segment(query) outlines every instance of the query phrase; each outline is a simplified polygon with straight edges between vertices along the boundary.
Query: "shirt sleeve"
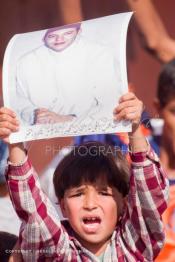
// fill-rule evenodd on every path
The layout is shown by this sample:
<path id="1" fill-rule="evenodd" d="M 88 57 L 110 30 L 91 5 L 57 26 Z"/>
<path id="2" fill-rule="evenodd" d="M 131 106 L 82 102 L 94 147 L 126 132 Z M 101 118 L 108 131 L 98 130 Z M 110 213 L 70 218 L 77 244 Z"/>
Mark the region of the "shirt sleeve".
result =
<path id="1" fill-rule="evenodd" d="M 29 85 L 27 80 L 28 78 L 28 74 L 27 70 L 33 66 L 31 65 L 30 64 L 29 59 L 28 59 L 24 57 L 18 62 L 16 72 L 16 93 L 17 99 L 16 97 L 17 103 L 17 104 L 15 107 L 19 117 L 21 121 L 24 125 L 27 124 L 31 125 L 34 124 L 34 111 L 36 108 L 36 107 L 32 102 L 30 98 L 30 95 L 28 91 L 28 85 Z"/>
<path id="2" fill-rule="evenodd" d="M 146 261 L 153 261 L 160 251 L 163 245 L 164 241 L 164 230 L 162 221 L 161 216 L 167 207 L 168 195 L 168 187 L 169 183 L 166 175 L 161 167 L 159 160 L 157 156 L 150 147 L 149 152 L 141 153 L 137 153 L 131 154 L 131 158 L 132 162 L 131 166 L 130 189 L 128 197 L 128 202 L 121 228 L 122 228 L 121 236 L 122 240 L 130 251 L 134 254 L 138 261 L 142 261 L 144 256 L 145 259 L 146 257 Z"/>
<path id="3" fill-rule="evenodd" d="M 26 162 L 18 166 L 9 165 L 9 167 L 6 175 L 10 196 L 14 207 L 19 217 L 22 221 L 22 225 L 20 231 L 20 235 L 19 237 L 21 250 L 24 260 L 29 262 L 38 261 L 42 261 L 43 256 L 48 257 L 52 256 L 56 252 L 55 248 L 57 245 L 58 251 L 59 249 L 63 255 L 69 241 L 68 236 L 61 225 L 59 217 L 54 207 L 48 198 L 41 189 L 38 176 L 33 168 L 27 157 Z"/>

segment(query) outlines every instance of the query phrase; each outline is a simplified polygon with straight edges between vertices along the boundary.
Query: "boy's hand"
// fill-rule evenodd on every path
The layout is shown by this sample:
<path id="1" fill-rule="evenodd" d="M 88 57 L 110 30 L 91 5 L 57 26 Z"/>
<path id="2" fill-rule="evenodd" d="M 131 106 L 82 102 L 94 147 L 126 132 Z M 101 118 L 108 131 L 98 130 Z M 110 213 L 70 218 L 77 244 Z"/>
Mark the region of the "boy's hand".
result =
<path id="1" fill-rule="evenodd" d="M 16 117 L 16 114 L 11 110 L 7 108 L 3 107 L 1 107 L 0 110 L 0 139 L 4 140 L 5 142 L 9 142 L 9 135 L 13 132 L 15 132 L 19 130 L 19 122 Z"/>
<path id="2" fill-rule="evenodd" d="M 119 104 L 114 110 L 114 119 L 119 120 L 130 120 L 132 123 L 132 133 L 136 131 L 139 126 L 143 109 L 143 103 L 136 97 L 134 93 L 130 92 L 128 92 L 119 99 Z"/>
<path id="3" fill-rule="evenodd" d="M 119 101 L 119 105 L 114 109 L 114 118 L 117 120 L 130 120 L 132 123 L 132 131 L 129 136 L 129 140 L 130 148 L 131 152 L 135 153 L 140 152 L 146 152 L 148 149 L 148 145 L 146 140 L 139 126 L 143 109 L 143 103 L 136 97 L 134 93 L 129 92 L 121 97 Z"/>

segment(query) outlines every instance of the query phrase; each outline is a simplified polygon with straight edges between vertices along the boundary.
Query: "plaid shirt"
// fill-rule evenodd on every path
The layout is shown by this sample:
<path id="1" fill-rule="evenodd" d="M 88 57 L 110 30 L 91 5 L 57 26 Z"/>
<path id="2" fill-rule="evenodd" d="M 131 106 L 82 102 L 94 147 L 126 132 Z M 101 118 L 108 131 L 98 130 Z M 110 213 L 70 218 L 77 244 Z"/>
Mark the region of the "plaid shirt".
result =
<path id="1" fill-rule="evenodd" d="M 132 262 L 137 261 L 153 261 L 159 252 L 164 242 L 164 236 L 163 225 L 161 219 L 161 215 L 167 207 L 168 189 L 168 181 L 161 167 L 158 159 L 154 152 L 150 149 L 147 153 L 139 153 L 131 154 L 131 166 L 130 189 L 128 196 L 127 206 L 122 217 L 118 222 L 116 228 L 104 253 L 103 261 L 108 262 L 113 262 L 117 261 L 121 262 L 126 261 Z M 27 158 L 25 162 L 19 166 L 9 165 L 7 176 L 7 180 L 12 201 L 18 215 L 23 222 L 21 227 L 20 236 L 20 246 L 24 261 L 30 262 L 45 261 L 67 261 L 77 262 L 81 261 L 86 262 L 96 262 L 100 260 L 89 251 L 82 246 L 75 237 L 72 229 L 68 221 L 61 222 L 58 215 L 51 202 L 41 189 L 37 175 Z"/>

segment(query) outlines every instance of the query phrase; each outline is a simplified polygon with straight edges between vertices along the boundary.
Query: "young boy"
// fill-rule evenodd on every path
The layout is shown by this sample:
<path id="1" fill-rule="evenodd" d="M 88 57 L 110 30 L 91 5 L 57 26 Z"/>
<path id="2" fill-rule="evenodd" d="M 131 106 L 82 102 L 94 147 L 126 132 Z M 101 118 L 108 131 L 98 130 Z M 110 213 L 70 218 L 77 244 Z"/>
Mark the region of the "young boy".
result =
<path id="1" fill-rule="evenodd" d="M 68 220 L 61 222 L 49 199 L 42 191 L 39 184 L 37 175 L 31 165 L 22 144 L 9 145 L 9 167 L 7 175 L 7 180 L 12 200 L 18 216 L 22 219 L 23 223 L 20 233 L 20 246 L 24 261 L 94 261 L 114 261 L 153 261 L 163 245 L 164 237 L 161 215 L 166 208 L 168 182 L 162 170 L 158 159 L 150 148 L 139 128 L 139 124 L 143 106 L 142 102 L 132 93 L 128 93 L 121 97 L 118 107 L 114 111 L 114 116 L 116 120 L 124 119 L 131 120 L 133 124 L 130 136 L 130 144 L 132 164 L 130 178 L 128 172 L 128 167 L 120 152 L 112 151 L 111 147 L 96 143 L 89 143 L 75 148 L 60 164 L 57 168 L 54 175 L 54 186 L 63 214 Z M 18 130 L 18 123 L 12 111 L 3 107 L 0 111 L 0 137 L 6 140 L 11 132 Z"/>

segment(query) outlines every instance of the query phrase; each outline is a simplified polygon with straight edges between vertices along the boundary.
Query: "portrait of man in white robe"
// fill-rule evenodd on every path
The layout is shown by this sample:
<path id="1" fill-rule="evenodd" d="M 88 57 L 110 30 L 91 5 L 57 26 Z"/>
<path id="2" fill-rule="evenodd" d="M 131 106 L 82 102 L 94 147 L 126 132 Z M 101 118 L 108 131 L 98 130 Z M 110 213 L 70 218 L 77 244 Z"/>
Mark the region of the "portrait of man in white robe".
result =
<path id="1" fill-rule="evenodd" d="M 81 34 L 81 23 L 51 29 L 47 30 L 43 38 L 43 46 L 33 50 L 19 59 L 17 67 L 16 82 L 17 95 L 19 99 L 18 112 L 24 124 L 36 124 L 53 123 L 71 121 L 77 118 L 84 119 L 88 117 L 92 118 L 97 117 L 99 118 L 101 114 L 104 115 L 104 108 L 111 110 L 110 106 L 111 102 L 108 99 L 108 92 L 112 92 L 115 102 L 120 95 L 118 86 L 119 82 L 117 71 L 115 73 L 114 58 L 108 48 L 86 40 Z"/>

